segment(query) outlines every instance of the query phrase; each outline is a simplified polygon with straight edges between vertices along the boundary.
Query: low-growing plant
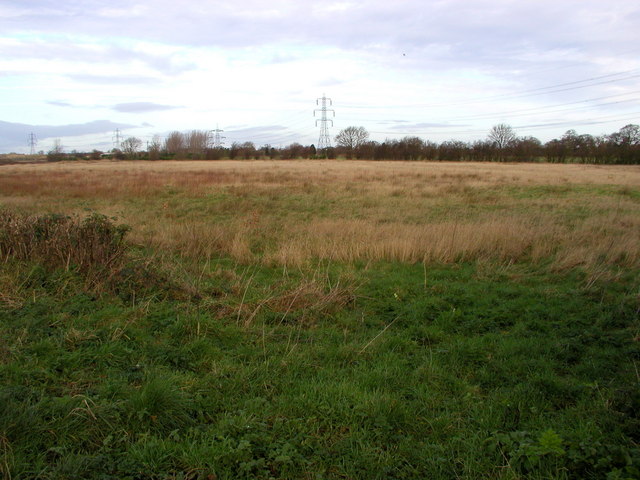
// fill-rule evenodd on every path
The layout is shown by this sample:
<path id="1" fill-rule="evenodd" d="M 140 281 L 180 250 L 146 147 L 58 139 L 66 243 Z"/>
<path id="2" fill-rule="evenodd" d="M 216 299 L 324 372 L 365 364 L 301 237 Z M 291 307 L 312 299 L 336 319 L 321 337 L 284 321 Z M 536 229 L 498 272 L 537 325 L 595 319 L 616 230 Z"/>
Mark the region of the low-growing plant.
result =
<path id="1" fill-rule="evenodd" d="M 7 259 L 28 260 L 37 262 L 53 268 L 75 269 L 85 274 L 98 275 L 109 275 L 122 266 L 128 248 L 124 238 L 130 229 L 127 225 L 114 223 L 114 219 L 101 214 L 95 213 L 83 218 L 58 214 L 26 215 L 3 210 L 0 214 L 0 257 Z"/>
<path id="2" fill-rule="evenodd" d="M 131 421 L 141 429 L 167 433 L 175 429 L 183 428 L 191 422 L 189 411 L 191 406 L 189 400 L 170 378 L 163 378 L 159 376 L 151 376 L 142 386 L 133 392 L 129 401 Z"/>
<path id="3" fill-rule="evenodd" d="M 640 477 L 640 449 L 605 443 L 595 440 L 572 442 L 564 439 L 552 429 L 548 429 L 536 436 L 530 431 L 517 431 L 496 433 L 487 440 L 487 445 L 494 449 L 506 466 L 519 474 L 530 475 L 540 475 L 546 478 L 556 478 L 579 479 L 588 478 L 631 479 Z"/>

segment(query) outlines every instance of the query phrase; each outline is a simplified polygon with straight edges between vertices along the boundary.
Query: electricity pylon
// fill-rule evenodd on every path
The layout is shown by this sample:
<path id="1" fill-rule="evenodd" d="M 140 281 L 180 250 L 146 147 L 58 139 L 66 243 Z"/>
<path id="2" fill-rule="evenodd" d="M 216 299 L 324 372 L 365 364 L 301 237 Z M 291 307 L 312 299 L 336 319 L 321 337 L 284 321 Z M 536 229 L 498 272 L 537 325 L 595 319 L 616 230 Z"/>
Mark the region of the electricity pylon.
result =
<path id="1" fill-rule="evenodd" d="M 333 120 L 327 118 L 327 112 L 332 112 L 335 118 L 335 112 L 333 109 L 327 108 L 327 102 L 332 107 L 332 100 L 323 94 L 323 97 L 317 99 L 316 104 L 322 107 L 314 110 L 314 117 L 317 111 L 321 111 L 321 118 L 316 120 L 316 126 L 318 126 L 318 122 L 320 122 L 320 133 L 318 145 L 318 150 L 325 150 L 331 147 L 331 140 L 328 131 L 328 123 L 330 122 L 333 128 Z"/>
<path id="2" fill-rule="evenodd" d="M 37 139 L 35 134 L 34 133 L 30 133 L 29 138 L 30 154 L 33 155 L 35 154 L 35 148 L 37 144 Z"/>

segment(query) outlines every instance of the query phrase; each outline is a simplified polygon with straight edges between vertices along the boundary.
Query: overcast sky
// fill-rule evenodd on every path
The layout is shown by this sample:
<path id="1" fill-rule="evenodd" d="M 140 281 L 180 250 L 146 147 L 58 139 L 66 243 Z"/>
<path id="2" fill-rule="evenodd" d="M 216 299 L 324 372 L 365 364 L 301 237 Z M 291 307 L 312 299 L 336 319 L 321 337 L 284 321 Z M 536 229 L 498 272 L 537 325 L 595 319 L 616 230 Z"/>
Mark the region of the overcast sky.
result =
<path id="1" fill-rule="evenodd" d="M 640 2 L 628 0 L 392 0 L 383 1 L 229 0 L 0 0 L 0 151 L 28 152 L 29 133 L 37 135 L 37 150 L 48 150 L 59 137 L 66 150 L 111 149 L 116 128 L 122 137 L 137 136 L 144 141 L 176 131 L 223 129 L 227 145 L 234 141 L 252 141 L 258 145 L 317 144 L 319 132 L 313 114 L 317 97 L 331 97 L 335 114 L 331 135 L 350 125 L 364 126 L 375 140 L 413 135 L 436 141 L 448 139 L 474 140 L 485 137 L 493 124 L 509 123 L 519 136 L 532 135 L 544 141 L 560 136 L 569 129 L 592 134 L 611 133 L 630 123 L 640 123 Z"/>

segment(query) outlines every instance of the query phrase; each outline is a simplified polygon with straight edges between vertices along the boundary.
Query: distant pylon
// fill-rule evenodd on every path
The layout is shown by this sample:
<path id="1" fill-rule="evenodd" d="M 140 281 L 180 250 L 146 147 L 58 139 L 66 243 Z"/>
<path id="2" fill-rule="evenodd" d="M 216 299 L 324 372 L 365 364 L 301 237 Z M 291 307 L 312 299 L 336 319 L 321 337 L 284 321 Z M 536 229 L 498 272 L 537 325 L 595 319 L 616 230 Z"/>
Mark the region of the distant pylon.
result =
<path id="1" fill-rule="evenodd" d="M 35 134 L 34 133 L 30 133 L 29 138 L 30 154 L 33 155 L 35 154 L 35 148 L 37 144 L 37 139 Z"/>
<path id="2" fill-rule="evenodd" d="M 116 129 L 112 138 L 114 144 L 114 148 L 118 150 L 120 150 L 120 133 L 121 133 L 119 129 Z"/>
<path id="3" fill-rule="evenodd" d="M 216 129 L 209 131 L 214 134 L 213 135 L 212 146 L 214 148 L 220 148 L 224 145 L 224 141 L 222 140 L 226 138 L 227 137 L 221 135 L 221 133 L 225 131 L 223 130 L 218 128 L 218 125 L 216 125 Z"/>
<path id="4" fill-rule="evenodd" d="M 314 117 L 317 111 L 321 111 L 321 118 L 316 120 L 316 126 L 318 126 L 318 122 L 320 122 L 320 133 L 318 145 L 318 150 L 325 150 L 331 147 L 331 140 L 328 131 L 328 124 L 330 121 L 333 128 L 333 120 L 327 118 L 327 112 L 332 112 L 335 118 L 335 110 L 327 108 L 327 103 L 332 106 L 332 100 L 323 94 L 323 97 L 317 99 L 316 104 L 322 107 L 314 110 Z"/>

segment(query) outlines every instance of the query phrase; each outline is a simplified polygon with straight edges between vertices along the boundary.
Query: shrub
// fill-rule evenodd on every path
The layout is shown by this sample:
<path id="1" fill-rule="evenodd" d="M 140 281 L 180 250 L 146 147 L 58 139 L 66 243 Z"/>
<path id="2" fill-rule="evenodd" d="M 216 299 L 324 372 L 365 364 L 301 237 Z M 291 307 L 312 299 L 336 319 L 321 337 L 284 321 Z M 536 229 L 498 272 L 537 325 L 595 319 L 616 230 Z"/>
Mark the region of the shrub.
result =
<path id="1" fill-rule="evenodd" d="M 73 269 L 89 277 L 96 278 L 100 277 L 108 278 L 119 270 L 123 264 L 127 247 L 124 240 L 129 227 L 125 225 L 115 225 L 113 220 L 103 215 L 95 213 L 83 218 L 55 214 L 37 215 L 24 215 L 4 210 L 0 212 L 0 257 L 4 260 L 10 259 L 35 261 L 51 268 Z"/>

